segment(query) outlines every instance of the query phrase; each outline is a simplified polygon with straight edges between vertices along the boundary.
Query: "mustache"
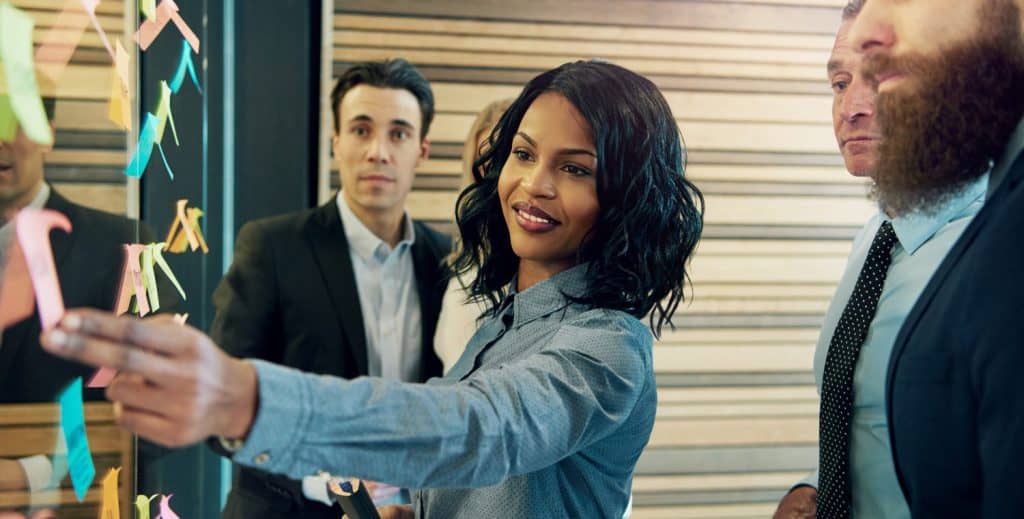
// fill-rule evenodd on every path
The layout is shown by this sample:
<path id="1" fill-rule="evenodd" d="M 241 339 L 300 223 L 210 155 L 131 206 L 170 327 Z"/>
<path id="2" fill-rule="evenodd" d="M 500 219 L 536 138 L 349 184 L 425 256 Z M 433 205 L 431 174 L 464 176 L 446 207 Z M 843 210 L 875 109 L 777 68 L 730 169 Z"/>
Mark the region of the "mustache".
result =
<path id="1" fill-rule="evenodd" d="M 875 53 L 864 57 L 860 72 L 861 77 L 872 89 L 877 91 L 879 84 L 878 78 L 883 75 L 890 74 L 903 75 L 909 77 L 918 76 L 927 71 L 930 60 L 919 54 L 909 54 L 896 57 L 889 54 Z"/>

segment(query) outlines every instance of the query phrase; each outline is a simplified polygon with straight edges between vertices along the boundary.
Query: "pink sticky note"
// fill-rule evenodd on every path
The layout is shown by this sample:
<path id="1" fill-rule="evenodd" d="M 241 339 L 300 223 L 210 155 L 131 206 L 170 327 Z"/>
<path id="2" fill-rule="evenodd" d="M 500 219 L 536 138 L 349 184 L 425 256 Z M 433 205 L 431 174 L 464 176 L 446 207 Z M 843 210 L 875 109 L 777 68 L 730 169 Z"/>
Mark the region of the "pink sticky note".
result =
<path id="1" fill-rule="evenodd" d="M 171 20 L 172 14 L 176 14 L 177 7 L 173 2 L 169 3 L 165 0 L 158 5 L 156 13 L 156 20 L 148 19 L 142 23 L 135 35 L 135 39 L 139 45 L 142 51 L 146 51 L 164 28 Z"/>
<path id="2" fill-rule="evenodd" d="M 56 81 L 69 62 L 89 22 L 89 16 L 84 10 L 80 0 L 66 0 L 61 12 L 53 26 L 50 27 L 41 39 L 41 44 L 36 51 L 34 57 L 40 71 L 52 80 Z"/>
<path id="3" fill-rule="evenodd" d="M 116 60 L 115 53 L 96 15 L 96 10 L 101 0 L 81 0 L 81 3 L 85 10 L 112 60 Z"/>
<path id="4" fill-rule="evenodd" d="M 141 244 L 127 244 L 123 245 L 125 252 L 125 261 L 123 265 L 119 290 L 115 306 L 115 314 L 120 315 L 125 313 L 129 310 L 131 296 L 135 294 L 137 306 L 141 315 L 147 314 L 150 310 L 142 280 L 140 258 L 145 246 Z"/>
<path id="5" fill-rule="evenodd" d="M 189 314 L 185 313 L 186 314 L 175 314 L 173 317 L 173 321 L 178 324 L 180 325 L 184 325 L 188 318 Z"/>
<path id="6" fill-rule="evenodd" d="M 195 53 L 199 53 L 199 39 L 196 35 L 190 28 L 181 16 L 176 12 L 172 12 L 171 19 Z"/>
<path id="7" fill-rule="evenodd" d="M 162 496 L 159 506 L 160 513 L 157 519 L 180 519 L 178 515 L 170 508 L 169 502 L 173 494 L 172 495 Z"/>
<path id="8" fill-rule="evenodd" d="M 17 241 L 15 239 L 9 250 L 3 278 L 0 284 L 0 330 L 31 316 L 35 301 L 32 285 L 24 255 Z"/>
<path id="9" fill-rule="evenodd" d="M 65 310 L 49 239 L 50 229 L 57 228 L 71 233 L 71 222 L 62 214 L 54 210 L 25 208 L 16 215 L 16 233 L 26 261 L 33 286 L 41 322 L 43 330 L 48 329 L 55 325 L 63 315 Z"/>
<path id="10" fill-rule="evenodd" d="M 103 367 L 98 369 L 88 382 L 86 387 L 93 388 L 104 388 L 108 386 L 117 373 L 115 369 Z"/>

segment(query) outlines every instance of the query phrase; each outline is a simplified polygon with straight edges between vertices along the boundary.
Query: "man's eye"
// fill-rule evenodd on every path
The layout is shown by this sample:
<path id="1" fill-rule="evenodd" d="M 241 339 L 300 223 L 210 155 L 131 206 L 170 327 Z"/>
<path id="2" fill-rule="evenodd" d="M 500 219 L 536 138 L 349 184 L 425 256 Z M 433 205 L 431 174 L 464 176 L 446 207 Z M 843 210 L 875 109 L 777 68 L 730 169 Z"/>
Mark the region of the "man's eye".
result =
<path id="1" fill-rule="evenodd" d="M 397 130 L 392 132 L 392 138 L 398 141 L 403 141 L 409 139 L 410 135 L 408 131 L 401 130 Z"/>
<path id="2" fill-rule="evenodd" d="M 849 84 L 845 81 L 837 81 L 832 83 L 832 88 L 834 92 L 842 92 L 846 90 Z"/>
<path id="3" fill-rule="evenodd" d="M 352 131 L 355 135 L 360 136 L 365 136 L 369 134 L 369 130 L 363 127 L 355 127 Z"/>

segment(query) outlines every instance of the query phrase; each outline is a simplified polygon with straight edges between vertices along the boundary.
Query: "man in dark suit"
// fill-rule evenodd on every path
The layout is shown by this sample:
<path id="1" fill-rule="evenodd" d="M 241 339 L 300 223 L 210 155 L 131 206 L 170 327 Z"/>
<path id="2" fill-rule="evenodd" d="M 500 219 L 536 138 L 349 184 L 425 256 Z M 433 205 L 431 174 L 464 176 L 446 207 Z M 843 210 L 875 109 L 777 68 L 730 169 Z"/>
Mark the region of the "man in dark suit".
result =
<path id="1" fill-rule="evenodd" d="M 1024 320 L 1024 242 L 1021 238 L 1024 227 L 1024 119 L 1024 8 L 1023 0 L 926 0 L 907 2 L 868 1 L 850 32 L 856 48 L 865 53 L 865 76 L 877 85 L 880 122 L 887 140 L 880 150 L 878 183 L 892 204 L 910 207 L 932 205 L 939 194 L 990 171 L 987 201 L 937 269 L 908 316 L 896 340 L 890 360 L 886 387 L 887 413 L 897 475 L 914 517 L 1020 517 L 1024 510 L 1019 474 L 1024 462 Z"/>
<path id="2" fill-rule="evenodd" d="M 34 143 L 19 129 L 11 141 L 0 141 L 0 280 L 6 263 L 6 257 L 15 239 L 13 219 L 19 210 L 27 207 L 51 209 L 64 214 L 72 224 L 72 232 L 54 231 L 49 235 L 53 256 L 66 307 L 85 306 L 113 311 L 124 261 L 123 244 L 153 242 L 153 233 L 149 228 L 134 220 L 84 207 L 66 199 L 44 181 L 44 155 L 51 147 Z M 54 402 L 61 390 L 77 376 L 87 380 L 96 369 L 47 354 L 39 345 L 40 319 L 37 310 L 31 316 L 3 330 L 0 345 L 0 404 Z M 0 459 L 0 488 L 23 488 L 49 479 L 49 462 L 43 455 L 20 460 L 24 470 L 17 470 L 13 460 Z M 85 389 L 85 400 L 103 400 L 103 389 Z M 43 103 L 52 124 L 56 100 L 45 97 Z M 161 296 L 169 304 L 176 300 L 171 291 L 164 289 Z"/>
<path id="3" fill-rule="evenodd" d="M 332 147 L 340 174 L 342 190 L 322 207 L 247 223 L 238 235 L 233 265 L 213 295 L 217 311 L 210 336 L 233 356 L 265 359 L 305 371 L 351 378 L 366 375 L 420 382 L 442 373 L 432 342 L 446 280 L 442 260 L 451 250 L 451 239 L 408 217 L 404 206 L 418 165 L 428 157 L 429 141 L 426 137 L 433 114 L 433 96 L 428 82 L 404 59 L 357 64 L 343 74 L 331 94 L 335 128 Z M 301 482 L 249 469 L 240 469 L 223 515 L 229 518 L 340 517 L 340 509 L 326 507 L 325 479 L 312 474 Z"/>

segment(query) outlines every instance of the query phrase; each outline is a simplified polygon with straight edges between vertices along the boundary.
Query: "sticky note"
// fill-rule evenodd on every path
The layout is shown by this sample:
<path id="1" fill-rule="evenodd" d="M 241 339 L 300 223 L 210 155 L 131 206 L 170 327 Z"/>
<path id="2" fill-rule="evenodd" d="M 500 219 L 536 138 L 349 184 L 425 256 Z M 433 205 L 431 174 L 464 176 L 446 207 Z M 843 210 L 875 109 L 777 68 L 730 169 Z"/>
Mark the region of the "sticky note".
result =
<path id="1" fill-rule="evenodd" d="M 198 53 L 200 43 L 198 38 L 180 15 L 177 5 L 171 0 L 163 0 L 155 9 L 155 17 L 147 15 L 147 20 L 143 22 L 134 37 L 143 51 L 147 50 L 152 43 L 169 22 L 173 22 L 188 44 L 194 52 Z"/>
<path id="2" fill-rule="evenodd" d="M 114 369 L 106 367 L 100 367 L 94 374 L 86 385 L 89 388 L 104 388 L 108 386 L 117 373 L 118 372 Z"/>
<path id="3" fill-rule="evenodd" d="M 185 313 L 186 314 L 175 314 L 172 318 L 174 322 L 178 324 L 183 325 L 185 324 L 188 318 L 189 314 Z"/>
<path id="4" fill-rule="evenodd" d="M 158 496 L 156 494 L 152 496 L 137 495 L 135 501 L 136 519 L 150 519 L 150 511 L 151 501 Z"/>
<path id="5" fill-rule="evenodd" d="M 179 517 L 171 508 L 169 504 L 170 499 L 174 495 L 168 495 L 166 496 L 162 496 L 159 506 L 160 512 L 158 519 L 179 519 Z"/>
<path id="6" fill-rule="evenodd" d="M 110 101 L 108 105 L 108 117 L 123 130 L 131 130 L 131 116 L 130 83 L 131 70 L 129 54 L 120 41 L 116 39 L 116 47 L 114 71 L 112 82 Z"/>
<path id="7" fill-rule="evenodd" d="M 156 0 L 141 0 L 139 3 L 139 7 L 140 11 L 147 19 L 151 19 L 155 18 L 156 14 Z"/>
<path id="8" fill-rule="evenodd" d="M 31 18 L 8 2 L 2 2 L 0 6 L 0 57 L 6 90 L 0 89 L 8 95 L 11 108 L 25 134 L 34 142 L 44 145 L 52 145 L 53 135 L 40 96 L 35 74 L 32 53 L 32 34 L 34 25 Z M 8 121 L 0 126 L 10 126 Z"/>
<path id="9" fill-rule="evenodd" d="M 68 462 L 70 474 L 75 493 L 79 503 L 83 500 L 95 476 L 95 470 L 86 432 L 85 425 L 82 395 L 82 380 L 79 376 L 61 393 L 58 400 L 60 405 L 61 425 L 63 429 L 68 450 Z"/>
<path id="10" fill-rule="evenodd" d="M 196 89 L 202 94 L 202 90 L 199 84 L 195 67 L 189 47 L 187 42 L 183 41 L 182 49 L 176 70 L 169 84 L 170 88 L 173 93 L 178 93 L 184 81 L 186 72 L 188 73 Z"/>
<path id="11" fill-rule="evenodd" d="M 117 467 L 109 470 L 102 483 L 102 497 L 100 513 L 100 519 L 120 519 L 120 510 L 118 490 L 118 478 L 121 468 Z"/>
<path id="12" fill-rule="evenodd" d="M 162 254 L 162 251 L 166 248 L 166 244 L 161 242 L 150 244 L 147 247 L 151 249 L 152 258 L 156 265 L 160 267 L 161 271 L 166 275 L 183 299 L 187 299 L 186 295 L 176 277 L 168 264 Z M 185 314 L 185 318 L 187 318 L 187 314 Z"/>
<path id="13" fill-rule="evenodd" d="M 125 253 L 125 259 L 122 268 L 120 284 L 114 310 L 116 315 L 121 315 L 125 313 L 129 310 L 130 303 L 132 296 L 145 298 L 142 288 L 141 273 L 141 254 L 145 247 L 143 244 L 126 244 L 122 246 Z M 148 314 L 148 303 L 145 307 Z"/>
<path id="14" fill-rule="evenodd" d="M 0 330 L 6 328 L 31 316 L 33 311 L 35 301 L 32 284 L 25 259 L 17 240 L 13 240 L 7 256 L 3 277 L 0 281 Z"/>
<path id="15" fill-rule="evenodd" d="M 171 107 L 171 102 L 172 92 L 166 81 L 160 81 L 160 87 L 161 91 L 155 114 L 157 120 L 156 137 L 156 142 L 162 142 L 166 123 L 170 122 L 175 144 L 181 146 L 177 135 Z"/>
<path id="16" fill-rule="evenodd" d="M 11 105 L 9 96 L 5 94 L 0 94 L 0 140 L 9 142 L 15 139 L 18 125 L 16 116 Z"/>
<path id="17" fill-rule="evenodd" d="M 189 246 L 193 252 L 200 246 L 199 241 L 191 224 L 186 213 L 186 208 L 188 203 L 188 199 L 179 199 L 177 203 L 176 217 L 172 224 L 165 241 L 168 252 L 177 253 L 184 252 L 185 248 L 185 240 L 187 240 Z"/>
<path id="18" fill-rule="evenodd" d="M 43 330 L 49 329 L 59 321 L 65 311 L 62 295 L 50 244 L 49 233 L 54 227 L 71 233 L 71 224 L 67 217 L 55 210 L 26 208 L 20 211 L 15 218 L 16 234 L 27 265 Z"/>
<path id="19" fill-rule="evenodd" d="M 81 0 L 81 3 L 84 8 L 112 60 L 116 60 L 116 56 L 107 36 L 96 16 L 96 10 L 101 0 Z"/>
<path id="20" fill-rule="evenodd" d="M 41 39 L 41 43 L 34 55 L 37 68 L 44 75 L 56 82 L 68 64 L 89 22 L 89 18 L 80 0 L 65 0 L 62 10 L 55 22 L 47 31 Z"/>
<path id="21" fill-rule="evenodd" d="M 125 175 L 129 177 L 136 178 L 141 177 L 148 165 L 156 139 L 157 119 L 152 113 L 146 113 L 144 123 L 141 131 L 136 149 L 128 165 L 125 169 Z"/>

